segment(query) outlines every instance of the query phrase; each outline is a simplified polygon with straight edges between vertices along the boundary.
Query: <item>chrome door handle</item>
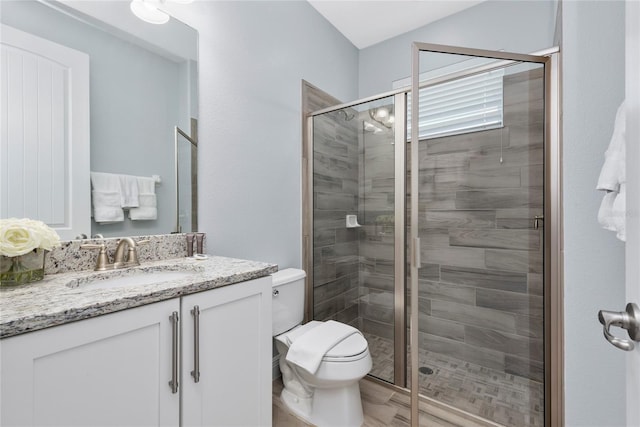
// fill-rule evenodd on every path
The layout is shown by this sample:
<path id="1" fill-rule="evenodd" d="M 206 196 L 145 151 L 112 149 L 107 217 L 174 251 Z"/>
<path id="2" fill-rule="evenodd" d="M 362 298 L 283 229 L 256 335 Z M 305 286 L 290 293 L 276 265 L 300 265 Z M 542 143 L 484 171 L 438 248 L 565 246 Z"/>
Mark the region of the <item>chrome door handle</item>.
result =
<path id="1" fill-rule="evenodd" d="M 173 394 L 178 393 L 178 370 L 179 334 L 178 336 L 179 330 L 179 321 L 178 312 L 175 310 L 169 318 L 172 324 L 172 378 L 169 382 L 169 386 L 170 386 Z"/>
<path id="2" fill-rule="evenodd" d="M 197 305 L 190 311 L 194 318 L 194 370 L 191 371 L 191 375 L 193 378 L 195 383 L 198 383 L 200 378 L 199 363 L 199 319 L 200 313 L 199 306 Z"/>
<path id="3" fill-rule="evenodd" d="M 604 327 L 603 332 L 605 337 L 610 343 L 618 348 L 629 352 L 635 348 L 633 341 L 640 342 L 640 309 L 636 303 L 627 303 L 625 312 L 619 312 L 600 310 L 598 314 L 598 318 L 600 322 Z M 613 335 L 610 331 L 610 326 L 616 326 L 627 330 L 630 340 L 619 338 Z"/>

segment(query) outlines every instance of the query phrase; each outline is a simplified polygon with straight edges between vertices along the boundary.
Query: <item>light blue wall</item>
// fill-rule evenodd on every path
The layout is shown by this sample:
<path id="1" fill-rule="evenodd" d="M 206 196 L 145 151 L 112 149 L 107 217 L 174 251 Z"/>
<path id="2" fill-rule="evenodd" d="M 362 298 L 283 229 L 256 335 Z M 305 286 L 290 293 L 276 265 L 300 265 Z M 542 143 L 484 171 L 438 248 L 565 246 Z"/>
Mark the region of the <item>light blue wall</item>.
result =
<path id="1" fill-rule="evenodd" d="M 357 98 L 358 50 L 305 1 L 217 1 L 213 2 L 195 2 L 187 6 L 168 4 L 175 16 L 199 31 L 200 101 L 199 194 L 199 228 L 208 233 L 207 245 L 211 252 L 222 255 L 275 262 L 282 267 L 301 267 L 301 80 L 304 79 L 341 99 L 348 100 Z"/>
<path id="2" fill-rule="evenodd" d="M 564 172 L 565 258 L 565 367 L 566 427 L 624 426 L 625 401 L 624 354 L 605 341 L 596 316 L 599 309 L 620 310 L 624 309 L 624 244 L 615 238 L 614 233 L 600 229 L 596 217 L 603 194 L 595 189 L 605 150 L 611 137 L 616 111 L 624 96 L 624 1 L 580 2 L 566 1 L 563 5 L 563 98 L 564 120 L 563 138 L 564 156 L 563 168 Z"/>
<path id="3" fill-rule="evenodd" d="M 361 50 L 359 61 L 359 97 L 365 97 L 391 90 L 393 81 L 411 76 L 411 45 L 414 41 L 475 48 L 510 51 L 520 53 L 529 53 L 553 46 L 557 4 L 554 0 L 520 1 L 488 1 L 428 25 Z"/>

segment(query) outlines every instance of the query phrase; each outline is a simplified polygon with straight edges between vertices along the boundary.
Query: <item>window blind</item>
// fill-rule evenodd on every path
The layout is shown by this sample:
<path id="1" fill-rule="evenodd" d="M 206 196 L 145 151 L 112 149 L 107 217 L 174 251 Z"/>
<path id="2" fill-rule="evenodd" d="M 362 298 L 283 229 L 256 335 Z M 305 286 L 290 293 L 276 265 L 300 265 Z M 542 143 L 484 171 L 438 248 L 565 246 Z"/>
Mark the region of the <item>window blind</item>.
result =
<path id="1" fill-rule="evenodd" d="M 503 80 L 504 70 L 500 69 L 423 88 L 419 92 L 419 139 L 432 138 L 495 128 L 503 126 Z M 411 137 L 411 92 L 408 96 L 407 121 L 407 138 Z"/>

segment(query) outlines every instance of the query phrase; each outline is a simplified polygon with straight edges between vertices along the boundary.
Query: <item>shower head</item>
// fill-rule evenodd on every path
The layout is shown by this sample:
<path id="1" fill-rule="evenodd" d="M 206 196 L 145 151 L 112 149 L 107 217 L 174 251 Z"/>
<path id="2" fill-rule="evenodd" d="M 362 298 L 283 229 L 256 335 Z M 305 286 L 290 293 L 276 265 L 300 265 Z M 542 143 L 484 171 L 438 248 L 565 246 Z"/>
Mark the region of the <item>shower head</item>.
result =
<path id="1" fill-rule="evenodd" d="M 337 113 L 341 113 L 344 115 L 344 119 L 345 121 L 349 121 L 353 119 L 355 116 L 355 114 L 349 114 L 343 109 L 339 110 L 337 110 Z"/>
<path id="2" fill-rule="evenodd" d="M 391 112 L 388 107 L 380 107 L 378 108 L 374 108 L 369 110 L 369 115 L 371 119 L 389 129 L 392 128 L 395 121 L 394 115 L 392 110 Z"/>

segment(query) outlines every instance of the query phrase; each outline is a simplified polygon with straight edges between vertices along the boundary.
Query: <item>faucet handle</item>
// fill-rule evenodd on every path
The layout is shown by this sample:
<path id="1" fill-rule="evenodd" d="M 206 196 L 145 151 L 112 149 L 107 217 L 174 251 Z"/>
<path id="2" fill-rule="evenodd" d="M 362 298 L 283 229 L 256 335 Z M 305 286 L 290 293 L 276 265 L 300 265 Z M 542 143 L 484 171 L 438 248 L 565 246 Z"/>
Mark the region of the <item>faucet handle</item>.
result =
<path id="1" fill-rule="evenodd" d="M 99 251 L 96 263 L 95 271 L 103 271 L 109 269 L 110 266 L 105 244 L 85 244 L 80 246 L 81 249 L 98 249 Z"/>
<path id="2" fill-rule="evenodd" d="M 130 265 L 136 265 L 134 266 L 140 265 L 139 259 L 138 258 L 137 247 L 151 243 L 149 242 L 151 241 L 147 239 L 145 240 L 141 240 L 136 242 L 134 241 L 135 246 L 129 246 L 128 251 L 127 264 Z"/>
<path id="3" fill-rule="evenodd" d="M 135 242 L 135 247 L 129 247 L 128 256 L 128 262 L 132 265 L 140 265 L 140 264 L 138 256 L 137 247 L 151 243 L 150 242 L 150 240 L 146 239 L 145 240 L 141 240 L 137 242 Z"/>

